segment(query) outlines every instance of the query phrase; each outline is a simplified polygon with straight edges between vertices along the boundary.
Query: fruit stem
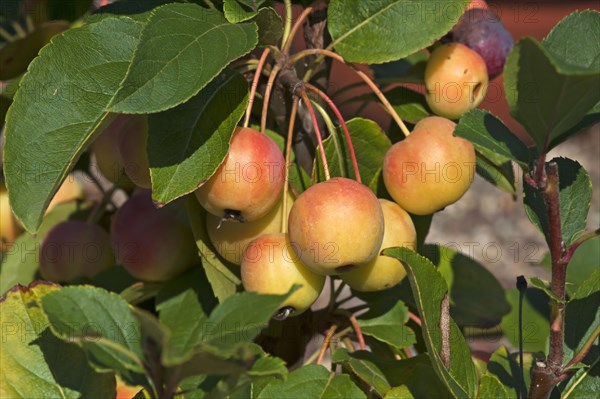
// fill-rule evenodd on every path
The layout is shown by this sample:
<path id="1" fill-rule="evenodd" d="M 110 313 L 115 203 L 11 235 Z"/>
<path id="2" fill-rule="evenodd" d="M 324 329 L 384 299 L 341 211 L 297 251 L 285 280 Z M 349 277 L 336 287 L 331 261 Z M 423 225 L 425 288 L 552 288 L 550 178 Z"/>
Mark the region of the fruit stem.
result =
<path id="1" fill-rule="evenodd" d="M 355 176 L 357 182 L 362 183 L 359 169 L 352 140 L 347 126 L 343 117 L 337 106 L 333 102 L 324 92 L 318 89 L 318 88 L 307 82 L 305 84 L 306 88 L 316 94 L 324 100 L 332 110 L 336 116 L 340 123 L 344 132 L 349 149 L 351 158 L 353 165 Z"/>
<path id="2" fill-rule="evenodd" d="M 334 324 L 327 330 L 322 346 L 321 344 L 320 350 L 318 356 L 316 360 L 316 364 L 320 364 L 323 360 L 326 351 L 336 330 L 337 330 L 338 325 Z"/>
<path id="3" fill-rule="evenodd" d="M 364 338 L 356 317 L 352 314 L 349 314 L 349 319 L 354 329 L 358 339 L 359 345 L 361 350 L 366 350 L 366 348 Z"/>
<path id="4" fill-rule="evenodd" d="M 292 105 L 286 142 L 285 163 L 285 173 L 283 197 L 281 225 L 281 233 L 287 233 L 287 217 L 286 219 L 288 202 L 289 180 L 289 169 L 291 165 L 292 142 L 295 123 L 299 100 L 298 97 L 294 97 Z"/>
<path id="5" fill-rule="evenodd" d="M 266 48 L 263 52 L 260 58 L 255 72 L 247 106 L 245 116 L 243 127 L 248 127 L 250 122 L 251 112 L 253 105 L 258 85 L 261 75 L 264 64 L 270 52 L 270 48 Z"/>
<path id="6" fill-rule="evenodd" d="M 284 30 L 282 38 L 282 43 L 287 43 L 288 39 L 290 35 L 290 31 L 292 23 L 293 16 L 292 9 L 292 4 L 291 0 L 284 0 L 285 12 L 285 19 Z"/>
<path id="7" fill-rule="evenodd" d="M 330 180 L 330 174 L 325 152 L 323 144 L 320 130 L 316 115 L 309 98 L 306 92 L 303 88 L 298 89 L 300 90 L 296 90 L 298 95 L 302 98 L 302 100 L 309 112 L 313 125 L 318 144 L 318 146 L 326 180 Z"/>
<path id="8" fill-rule="evenodd" d="M 347 65 L 351 67 L 358 76 L 370 87 L 373 92 L 379 99 L 398 125 L 405 136 L 409 136 L 410 132 L 398 114 L 382 92 L 368 75 L 362 71 L 356 66 L 350 63 L 346 63 L 344 59 L 339 55 L 332 51 L 324 49 L 307 49 L 299 52 L 290 58 L 289 62 L 294 63 L 303 58 L 317 54 L 327 56 Z"/>
<path id="9" fill-rule="evenodd" d="M 332 138 L 333 142 L 336 152 L 338 161 L 338 165 L 341 175 L 345 177 L 343 172 L 344 170 L 344 161 L 339 142 L 335 128 L 331 119 L 327 113 L 321 105 L 317 102 L 311 100 L 312 105 L 315 107 L 321 116 L 325 123 L 329 132 L 329 136 Z"/>
<path id="10" fill-rule="evenodd" d="M 283 46 L 283 50 L 282 50 L 284 54 L 288 55 L 294 38 L 302 23 L 312 11 L 314 9 L 311 7 L 307 7 L 302 13 L 297 20 L 289 33 L 289 36 L 284 36 Z M 291 21 L 291 11 L 290 13 L 290 23 Z M 286 23 L 287 21 L 287 12 L 286 14 Z"/>
<path id="11" fill-rule="evenodd" d="M 414 322 L 420 327 L 422 326 L 422 322 L 420 318 L 412 312 L 409 311 L 408 314 L 409 318 Z"/>
<path id="12" fill-rule="evenodd" d="M 104 213 L 108 204 L 111 203 L 112 197 L 117 188 L 116 186 L 112 186 L 109 190 L 104 193 L 101 201 L 97 203 L 91 212 L 87 219 L 87 223 L 96 224 L 100 219 Z"/>
<path id="13" fill-rule="evenodd" d="M 265 133 L 266 129 L 268 109 L 272 90 L 277 75 L 281 69 L 281 64 L 276 64 L 270 74 L 265 91 L 263 102 L 263 106 L 261 118 L 261 133 Z"/>

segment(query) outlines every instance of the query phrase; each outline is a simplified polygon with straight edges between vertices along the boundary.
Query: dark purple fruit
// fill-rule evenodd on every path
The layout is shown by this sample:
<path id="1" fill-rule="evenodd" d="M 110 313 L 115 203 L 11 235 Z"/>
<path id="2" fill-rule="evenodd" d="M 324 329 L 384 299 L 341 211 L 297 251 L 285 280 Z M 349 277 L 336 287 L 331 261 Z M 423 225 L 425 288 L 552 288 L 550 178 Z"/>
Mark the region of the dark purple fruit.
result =
<path id="1" fill-rule="evenodd" d="M 492 79 L 502 73 L 505 61 L 507 56 L 514 44 L 513 38 L 492 10 L 476 8 L 469 10 L 462 16 L 457 24 L 452 31 L 453 41 L 464 44 L 478 53 L 485 61 L 488 72 L 489 78 Z"/>

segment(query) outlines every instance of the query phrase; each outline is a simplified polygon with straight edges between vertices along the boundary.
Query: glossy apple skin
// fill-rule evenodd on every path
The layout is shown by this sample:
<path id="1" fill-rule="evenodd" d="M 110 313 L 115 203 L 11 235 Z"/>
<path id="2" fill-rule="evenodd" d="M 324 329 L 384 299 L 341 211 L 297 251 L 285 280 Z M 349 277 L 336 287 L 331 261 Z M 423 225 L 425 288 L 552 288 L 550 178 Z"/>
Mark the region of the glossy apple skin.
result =
<path id="1" fill-rule="evenodd" d="M 1 245 L 0 248 L 3 252 L 8 251 L 16 239 L 22 234 L 23 230 L 22 226 L 17 220 L 13 213 L 9 203 L 9 197 L 4 185 L 0 185 L 0 241 Z"/>
<path id="2" fill-rule="evenodd" d="M 239 221 L 248 222 L 256 220 L 266 215 L 277 202 L 283 190 L 285 171 L 285 163 L 282 152 L 274 141 L 267 136 L 253 129 L 247 128 L 237 128 L 232 137 L 228 153 L 223 163 L 209 180 L 195 191 L 196 195 L 201 205 L 209 212 L 221 218 L 229 218 L 230 211 L 234 211 Z"/>
<path id="3" fill-rule="evenodd" d="M 438 117 L 427 117 L 418 122 L 413 131 L 406 139 L 393 145 L 388 151 L 384 159 L 382 171 L 385 187 L 396 203 L 409 212 L 416 215 L 424 215 L 433 213 L 457 201 L 468 189 L 474 177 L 475 171 L 475 152 L 471 143 L 464 139 L 452 136 L 456 124 L 448 119 Z"/>
<path id="4" fill-rule="evenodd" d="M 474 8 L 469 10 L 461 16 L 457 24 L 452 31 L 452 39 L 457 42 L 464 44 L 479 54 L 484 60 L 486 65 L 490 80 L 502 73 L 507 56 L 514 45 L 514 41 L 510 33 L 506 29 L 500 20 L 491 9 Z"/>
<path id="5" fill-rule="evenodd" d="M 80 277 L 90 278 L 103 271 L 115 265 L 115 256 L 111 246 L 108 233 L 98 225 L 82 221 L 70 220 L 58 224 L 49 231 L 43 240 L 40 250 L 40 273 L 44 279 L 55 282 L 68 282 Z"/>
<path id="6" fill-rule="evenodd" d="M 358 291 L 378 291 L 388 289 L 393 287 L 402 281 L 406 277 L 406 272 L 401 263 L 396 259 L 381 255 L 379 255 L 366 265 L 357 269 L 341 275 L 340 278 L 352 288 Z M 394 202 L 383 199 L 379 200 L 383 211 L 385 228 L 384 233 L 383 240 L 380 251 L 386 248 L 395 247 L 407 247 L 414 250 L 416 247 L 416 231 L 410 215 L 398 205 Z"/>
<path id="7" fill-rule="evenodd" d="M 342 273 L 370 262 L 376 257 L 383 239 L 384 225 L 383 213 L 376 197 L 369 188 L 353 180 L 345 178 L 333 178 L 325 182 L 322 182 L 310 187 L 297 198 L 290 212 L 288 224 L 290 239 L 301 261 L 317 273 L 329 275 Z"/>
<path id="8" fill-rule="evenodd" d="M 478 106 L 483 100 L 487 91 L 488 83 L 488 75 L 485 62 L 480 55 L 463 44 L 457 43 L 447 43 L 434 50 L 427 63 L 425 74 L 426 100 L 430 108 L 435 114 L 451 119 L 457 119 L 468 111 Z"/>
<path id="9" fill-rule="evenodd" d="M 148 189 L 151 188 L 150 168 L 147 151 L 148 124 L 146 115 L 123 115 L 127 118 L 122 122 L 119 138 L 119 153 L 124 170 L 126 174 L 133 183 L 139 187 Z"/>
<path id="10" fill-rule="evenodd" d="M 277 233 L 281 231 L 282 223 L 282 218 L 285 219 L 286 226 L 288 216 L 294 201 L 293 196 L 288 191 L 288 198 L 285 217 L 283 214 L 283 195 L 276 205 L 263 217 L 254 221 L 242 223 L 235 221 L 223 221 L 218 217 L 209 213 L 207 215 L 207 231 L 211 242 L 217 251 L 223 258 L 232 263 L 237 265 L 241 265 L 244 250 L 250 242 L 264 234 Z"/>
<path id="11" fill-rule="evenodd" d="M 198 262 L 197 249 L 194 238 L 188 226 L 174 214 L 172 209 L 168 206 L 160 209 L 155 208 L 149 191 L 140 191 L 129 198 L 115 214 L 111 224 L 111 242 L 117 259 L 132 276 L 147 281 L 166 281 L 178 275 L 193 265 Z"/>
<path id="12" fill-rule="evenodd" d="M 125 166 L 122 161 L 119 150 L 120 135 L 124 125 L 129 121 L 129 115 L 118 115 L 113 119 L 94 141 L 91 148 L 94 155 L 97 169 L 101 175 L 114 184 L 126 190 L 132 190 L 136 185 L 131 181 L 125 172 Z"/>
<path id="13" fill-rule="evenodd" d="M 283 294 L 288 292 L 295 283 L 303 286 L 293 293 L 283 304 L 282 308 L 289 307 L 293 308 L 291 316 L 297 315 L 305 311 L 316 301 L 322 290 L 326 276 L 315 273 L 303 264 L 292 249 L 288 234 L 282 233 L 264 234 L 251 242 L 245 250 L 241 266 L 241 279 L 245 290 L 265 294 Z"/>

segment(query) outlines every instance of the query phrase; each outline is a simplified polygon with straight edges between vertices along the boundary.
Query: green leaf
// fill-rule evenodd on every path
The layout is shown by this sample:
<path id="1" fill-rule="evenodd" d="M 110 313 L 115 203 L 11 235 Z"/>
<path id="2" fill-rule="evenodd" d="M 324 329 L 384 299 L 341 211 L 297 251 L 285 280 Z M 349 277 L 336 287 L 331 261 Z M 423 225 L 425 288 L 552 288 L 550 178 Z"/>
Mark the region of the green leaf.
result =
<path id="1" fill-rule="evenodd" d="M 541 279 L 536 277 L 531 277 L 530 279 L 529 277 L 529 282 L 532 286 L 541 290 L 545 292 L 552 301 L 559 302 L 565 303 L 566 301 L 562 300 L 554 295 L 551 291 L 550 286 L 550 282 Z"/>
<path id="2" fill-rule="evenodd" d="M 244 113 L 248 100 L 248 88 L 246 80 L 238 73 L 226 69 L 194 97 L 189 101 L 170 110 L 149 116 L 148 155 L 152 175 L 153 200 L 164 204 L 196 190 L 198 186 L 212 176 L 224 159 L 229 148 L 229 142 L 238 122 Z"/>
<path id="3" fill-rule="evenodd" d="M 497 381 L 487 383 L 493 386 L 485 389 L 493 388 L 498 391 L 501 391 L 497 384 L 500 383 L 504 390 L 505 397 L 511 399 L 518 399 L 522 396 L 519 395 L 521 380 L 521 371 L 517 359 L 517 353 L 513 354 L 509 353 L 505 346 L 501 346 L 493 353 L 488 363 L 488 368 L 486 374 L 482 377 L 495 377 Z M 530 370 L 534 361 L 534 357 L 529 353 L 524 353 L 524 366 L 525 386 L 528 388 L 530 384 Z M 480 395 L 479 398 L 494 397 L 496 396 L 484 396 Z"/>
<path id="4" fill-rule="evenodd" d="M 463 0 L 441 4 L 432 7 L 431 3 L 424 0 L 331 0 L 328 12 L 328 24 L 335 48 L 348 62 L 367 63 L 381 63 L 400 59 L 428 46 L 449 31 L 456 23 L 464 11 L 469 1 Z"/>
<path id="5" fill-rule="evenodd" d="M 222 350 L 228 350 L 237 343 L 253 340 L 261 332 L 271 318 L 281 307 L 282 303 L 299 287 L 295 286 L 286 294 L 278 295 L 263 295 L 252 292 L 245 292 L 233 295 L 215 308 L 201 328 L 202 340 Z"/>
<path id="6" fill-rule="evenodd" d="M 408 309 L 404 303 L 399 300 L 391 310 L 380 316 L 367 319 L 363 319 L 364 315 L 358 320 L 359 325 L 363 333 L 373 337 L 378 340 L 386 343 L 397 349 L 401 349 L 410 346 L 416 342 L 415 333 L 405 325 L 408 320 Z"/>
<path id="7" fill-rule="evenodd" d="M 384 397 L 384 399 L 414 399 L 414 397 L 407 386 L 403 385 L 401 386 L 392 388 L 390 391 L 388 391 Z"/>
<path id="8" fill-rule="evenodd" d="M 483 398 L 505 399 L 509 399 L 508 393 L 505 388 L 496 376 L 488 374 L 484 374 L 481 379 L 479 388 L 478 397 Z"/>
<path id="9" fill-rule="evenodd" d="M 402 86 L 398 86 L 386 92 L 385 93 L 386 97 L 400 117 L 404 120 L 414 124 L 426 117 L 430 116 L 430 112 L 425 99 L 424 95 L 420 93 Z"/>
<path id="10" fill-rule="evenodd" d="M 39 56 L 31 63 L 7 116 L 4 156 L 4 171 L 11 204 L 17 217 L 28 231 L 33 232 L 39 227 L 46 207 L 77 159 L 90 143 L 94 133 L 106 116 L 106 108 L 113 98 L 128 69 L 142 24 L 126 17 L 107 17 L 96 23 L 88 24 L 55 37 L 51 44 L 42 49 Z"/>
<path id="11" fill-rule="evenodd" d="M 367 185 L 377 174 L 382 165 L 384 156 L 391 145 L 389 139 L 377 124 L 373 121 L 360 118 L 354 118 L 346 123 L 352 140 L 362 180 Z M 347 143 L 342 128 L 336 128 L 337 140 L 332 137 L 327 138 L 324 142 L 325 153 L 329 164 L 329 169 L 331 177 L 342 176 L 351 178 L 355 177 L 354 170 Z M 319 154 L 315 157 L 318 167 L 318 177 L 319 181 L 324 181 L 325 177 Z"/>
<path id="12" fill-rule="evenodd" d="M 487 151 L 486 156 L 480 151 L 476 151 L 476 173 L 482 177 L 492 185 L 509 193 L 516 199 L 516 181 L 512 161 L 497 161 L 493 153 Z"/>
<path id="13" fill-rule="evenodd" d="M 565 361 L 569 361 L 581 348 L 586 341 L 600 324 L 600 268 L 597 268 L 576 290 L 567 305 L 565 323 Z M 597 338 L 594 346 L 593 345 L 589 353 L 583 361 L 583 363 L 589 365 L 600 357 L 600 347 Z"/>
<path id="14" fill-rule="evenodd" d="M 384 255 L 393 257 L 404 262 L 405 267 L 423 324 L 423 336 L 431 362 L 438 376 L 454 396 L 458 398 L 470 398 L 475 397 L 477 390 L 477 377 L 475 368 L 471 359 L 469 348 L 458 326 L 451 320 L 449 325 L 450 331 L 450 368 L 445 367 L 440 356 L 442 335 L 440 326 L 441 304 L 448 291 L 448 287 L 442 276 L 430 261 L 411 250 L 406 248 L 391 248 L 383 251 Z"/>
<path id="15" fill-rule="evenodd" d="M 229 297 L 235 294 L 241 282 L 239 278 L 239 267 L 229 264 L 218 255 L 211 245 L 206 228 L 206 211 L 202 207 L 194 196 L 190 196 L 186 202 L 188 214 L 192 229 L 202 260 L 202 265 L 215 296 L 218 298 L 219 302 L 223 302 Z M 236 274 L 231 270 L 236 270 Z"/>
<path id="16" fill-rule="evenodd" d="M 556 162 L 558 166 L 559 182 L 559 195 L 562 238 L 568 248 L 579 236 L 586 226 L 586 222 L 592 196 L 592 186 L 590 178 L 587 172 L 578 162 L 565 158 L 554 158 L 549 162 Z M 549 223 L 547 213 L 547 207 L 542 195 L 528 184 L 524 184 L 524 202 L 527 215 L 531 221 L 546 237 L 547 242 L 549 242 Z"/>
<path id="17" fill-rule="evenodd" d="M 549 306 L 549 298 L 543 291 L 530 287 L 526 291 L 523 303 L 523 347 L 525 352 L 545 352 L 547 348 L 550 327 L 549 320 L 550 309 Z M 504 334 L 511 344 L 518 348 L 519 343 L 518 316 L 519 292 L 516 287 L 506 292 L 506 298 L 511 306 L 511 312 L 502 319 L 501 328 Z"/>
<path id="18" fill-rule="evenodd" d="M 194 4 L 171 3 L 152 10 L 149 18 L 142 32 L 131 64 L 115 98 L 111 102 L 108 107 L 112 112 L 127 113 L 154 113 L 174 107 L 190 99 L 212 80 L 232 61 L 254 49 L 258 41 L 257 28 L 254 23 L 238 24 L 234 25 L 227 22 L 221 13 L 215 10 L 206 9 Z"/>
<path id="19" fill-rule="evenodd" d="M 257 399 L 279 399 L 288 397 L 298 399 L 314 399 L 318 398 L 327 399 L 366 399 L 366 395 L 351 381 L 349 375 L 333 375 L 324 367 L 320 365 L 308 365 L 300 368 L 290 373 L 286 381 L 274 380 L 267 384 L 257 397 Z"/>
<path id="20" fill-rule="evenodd" d="M 501 321 L 502 317 L 510 312 L 510 304 L 506 301 L 504 290 L 493 274 L 475 260 L 451 248 L 437 245 L 425 245 L 420 252 L 438 267 L 438 271 L 445 280 L 449 288 L 451 305 L 450 312 L 453 319 L 461 326 L 496 325 Z"/>
<path id="21" fill-rule="evenodd" d="M 586 10 L 581 12 L 576 11 L 561 20 L 541 43 L 544 48 L 554 60 L 560 70 L 567 72 L 578 73 L 587 73 L 591 72 L 600 73 L 600 40 L 595 40 L 596 38 L 600 39 L 600 14 L 598 11 Z M 591 40 L 573 40 L 582 38 L 587 36 Z"/>
<path id="22" fill-rule="evenodd" d="M 258 25 L 258 43 L 260 46 L 277 45 L 283 34 L 283 24 L 280 16 L 272 7 L 266 7 L 260 9 L 258 13 L 253 20 Z"/>
<path id="23" fill-rule="evenodd" d="M 512 115 L 525 127 L 541 152 L 551 148 L 550 144 L 556 141 L 578 123 L 600 99 L 600 91 L 596 89 L 600 84 L 600 73 L 592 71 L 583 73 L 579 70 L 561 70 L 562 61 L 558 67 L 557 62 L 552 59 L 541 44 L 530 38 L 524 38 L 516 44 L 508 56 L 504 70 L 504 81 L 506 96 Z M 581 37 L 571 36 L 569 42 L 581 42 Z M 600 54 L 596 53 L 594 57 L 599 58 Z"/>
<path id="24" fill-rule="evenodd" d="M 518 137 L 514 135 L 502 121 L 488 111 L 477 109 L 473 109 L 461 117 L 454 131 L 454 135 L 469 140 L 477 150 L 482 151 L 485 156 L 489 151 L 496 155 L 498 161 L 515 161 L 525 170 L 527 170 L 529 161 L 529 152 L 526 146 Z"/>
<path id="25" fill-rule="evenodd" d="M 26 285 L 30 284 L 34 280 L 39 267 L 39 251 L 41 243 L 49 230 L 57 224 L 67 219 L 78 210 L 78 205 L 74 203 L 57 205 L 43 220 L 38 232 L 35 236 L 25 233 L 18 238 L 2 260 L 2 267 L 0 270 L 0 294 L 4 293 L 9 289 L 17 284 Z"/>
<path id="26" fill-rule="evenodd" d="M 375 391 L 378 396 L 382 397 L 389 391 L 391 387 L 383 373 L 377 365 L 367 359 L 363 359 L 356 357 L 360 352 L 349 353 L 344 349 L 337 349 L 332 356 L 332 362 L 335 364 L 341 364 L 344 368 L 348 369 L 359 378 L 362 382 Z"/>
<path id="27" fill-rule="evenodd" d="M 139 375 L 145 374 L 144 359 L 144 352 L 142 348 L 142 334 L 140 322 L 133 314 L 127 302 L 117 295 L 98 288 L 87 286 L 71 286 L 48 294 L 42 298 L 42 308 L 47 315 L 53 333 L 62 340 L 72 342 L 84 349 L 92 366 L 99 371 L 114 370 L 124 381 L 139 384 Z"/>
<path id="28" fill-rule="evenodd" d="M 59 292 L 59 286 L 44 282 L 36 282 L 26 287 L 16 286 L 0 298 L 0 320 L 2 327 L 2 339 L 0 345 L 0 369 L 0 396 L 4 397 L 43 398 L 53 397 L 68 398 L 93 397 L 114 397 L 116 391 L 114 375 L 107 373 L 98 375 L 87 363 L 85 353 L 75 345 L 64 342 L 55 337 L 48 328 L 48 320 L 40 306 L 40 301 L 51 292 Z"/>
<path id="29" fill-rule="evenodd" d="M 588 399 L 596 396 L 600 390 L 600 362 L 597 357 L 596 360 L 591 367 L 578 370 L 566 383 L 563 389 L 561 389 L 561 399 Z M 560 384 L 558 388 L 562 388 Z"/>
<path id="30" fill-rule="evenodd" d="M 252 18 L 256 16 L 260 7 L 266 0 L 223 0 L 223 9 L 225 16 L 229 22 L 233 23 L 237 23 L 245 21 Z"/>

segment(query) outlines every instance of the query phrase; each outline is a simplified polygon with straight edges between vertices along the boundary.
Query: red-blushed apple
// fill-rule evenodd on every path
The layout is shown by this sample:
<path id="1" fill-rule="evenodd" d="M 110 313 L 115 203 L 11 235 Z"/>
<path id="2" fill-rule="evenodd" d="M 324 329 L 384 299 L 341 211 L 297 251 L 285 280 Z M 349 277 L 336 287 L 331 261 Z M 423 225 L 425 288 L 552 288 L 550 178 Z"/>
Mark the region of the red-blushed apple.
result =
<path id="1" fill-rule="evenodd" d="M 366 265 L 356 269 L 340 275 L 340 278 L 352 288 L 358 291 L 376 291 L 388 289 L 400 283 L 406 277 L 406 272 L 401 262 L 396 259 L 380 255 Z M 381 205 L 384 217 L 384 223 L 385 227 L 383 239 L 380 250 L 392 247 L 406 247 L 414 250 L 416 247 L 416 231 L 410 215 L 396 203 L 385 199 L 379 199 Z"/>
<path id="2" fill-rule="evenodd" d="M 377 256 L 383 239 L 384 221 L 382 209 L 374 193 L 367 187 L 351 179 L 337 177 L 312 186 L 298 196 L 290 212 L 288 225 L 290 240 L 303 263 L 318 273 L 330 275 L 346 272 L 369 262 Z"/>
<path id="3" fill-rule="evenodd" d="M 131 196 L 119 209 L 114 216 L 111 226 L 111 240 L 117 259 L 132 276 L 147 281 L 166 281 L 178 275 L 193 265 L 198 262 L 197 249 L 194 238 L 189 227 L 174 212 L 172 207 L 168 206 L 158 209 L 154 206 L 149 191 L 140 191 Z"/>
<path id="4" fill-rule="evenodd" d="M 96 224 L 75 220 L 69 220 L 60 223 L 53 227 L 44 238 L 40 250 L 40 273 L 44 279 L 55 282 L 68 282 L 80 277 L 90 278 L 103 271 L 115 265 L 115 256 L 110 243 L 109 235 L 103 228 Z"/>
<path id="5" fill-rule="evenodd" d="M 235 221 L 222 221 L 222 219 L 209 213 L 207 215 L 207 231 L 212 244 L 220 255 L 229 262 L 240 265 L 242 261 L 243 252 L 249 243 L 263 234 L 276 233 L 281 231 L 282 223 L 283 218 L 287 227 L 288 216 L 294 201 L 292 193 L 288 192 L 288 198 L 285 217 L 283 214 L 283 195 L 275 206 L 266 215 L 259 219 L 254 221 L 242 223 Z"/>
<path id="6" fill-rule="evenodd" d="M 434 50 L 427 63 L 425 74 L 426 100 L 428 105 L 435 114 L 451 119 L 457 119 L 468 111 L 478 106 L 483 100 L 487 91 L 488 83 L 488 75 L 485 62 L 479 54 L 463 44 L 457 43 L 447 43 Z"/>
<path id="7" fill-rule="evenodd" d="M 416 215 L 424 215 L 433 213 L 457 201 L 468 189 L 474 177 L 476 163 L 475 152 L 472 144 L 466 140 L 452 135 L 456 124 L 448 119 L 434 116 L 425 118 L 418 122 L 415 126 L 412 133 L 405 139 L 393 145 L 385 155 L 382 170 L 385 187 L 396 203 L 409 212 Z"/>
<path id="8" fill-rule="evenodd" d="M 128 122 L 130 115 L 117 115 L 100 133 L 91 146 L 98 171 L 108 180 L 118 186 L 126 190 L 134 189 L 135 185 L 125 173 L 125 166 L 122 161 L 119 151 L 119 147 L 120 135 L 124 125 Z"/>
<path id="9" fill-rule="evenodd" d="M 297 315 L 305 311 L 316 301 L 322 290 L 326 276 L 315 273 L 303 264 L 292 249 L 288 234 L 282 233 L 264 234 L 251 242 L 245 249 L 241 266 L 241 278 L 245 290 L 265 294 L 283 294 L 288 292 L 294 284 L 303 285 L 282 304 L 282 311 L 289 310 L 291 316 Z"/>
<path id="10" fill-rule="evenodd" d="M 150 168 L 147 151 L 148 123 L 146 115 L 124 115 L 123 118 L 127 118 L 122 122 L 119 138 L 119 153 L 124 170 L 126 174 L 133 183 L 142 188 L 151 188 Z"/>
<path id="11" fill-rule="evenodd" d="M 195 193 L 201 205 L 209 212 L 225 220 L 231 219 L 243 222 L 248 222 L 256 220 L 267 214 L 272 208 L 280 197 L 283 190 L 285 171 L 285 163 L 282 152 L 274 141 L 264 134 L 250 128 L 237 128 L 232 137 L 229 149 L 224 161 L 211 178 L 199 187 Z"/>

